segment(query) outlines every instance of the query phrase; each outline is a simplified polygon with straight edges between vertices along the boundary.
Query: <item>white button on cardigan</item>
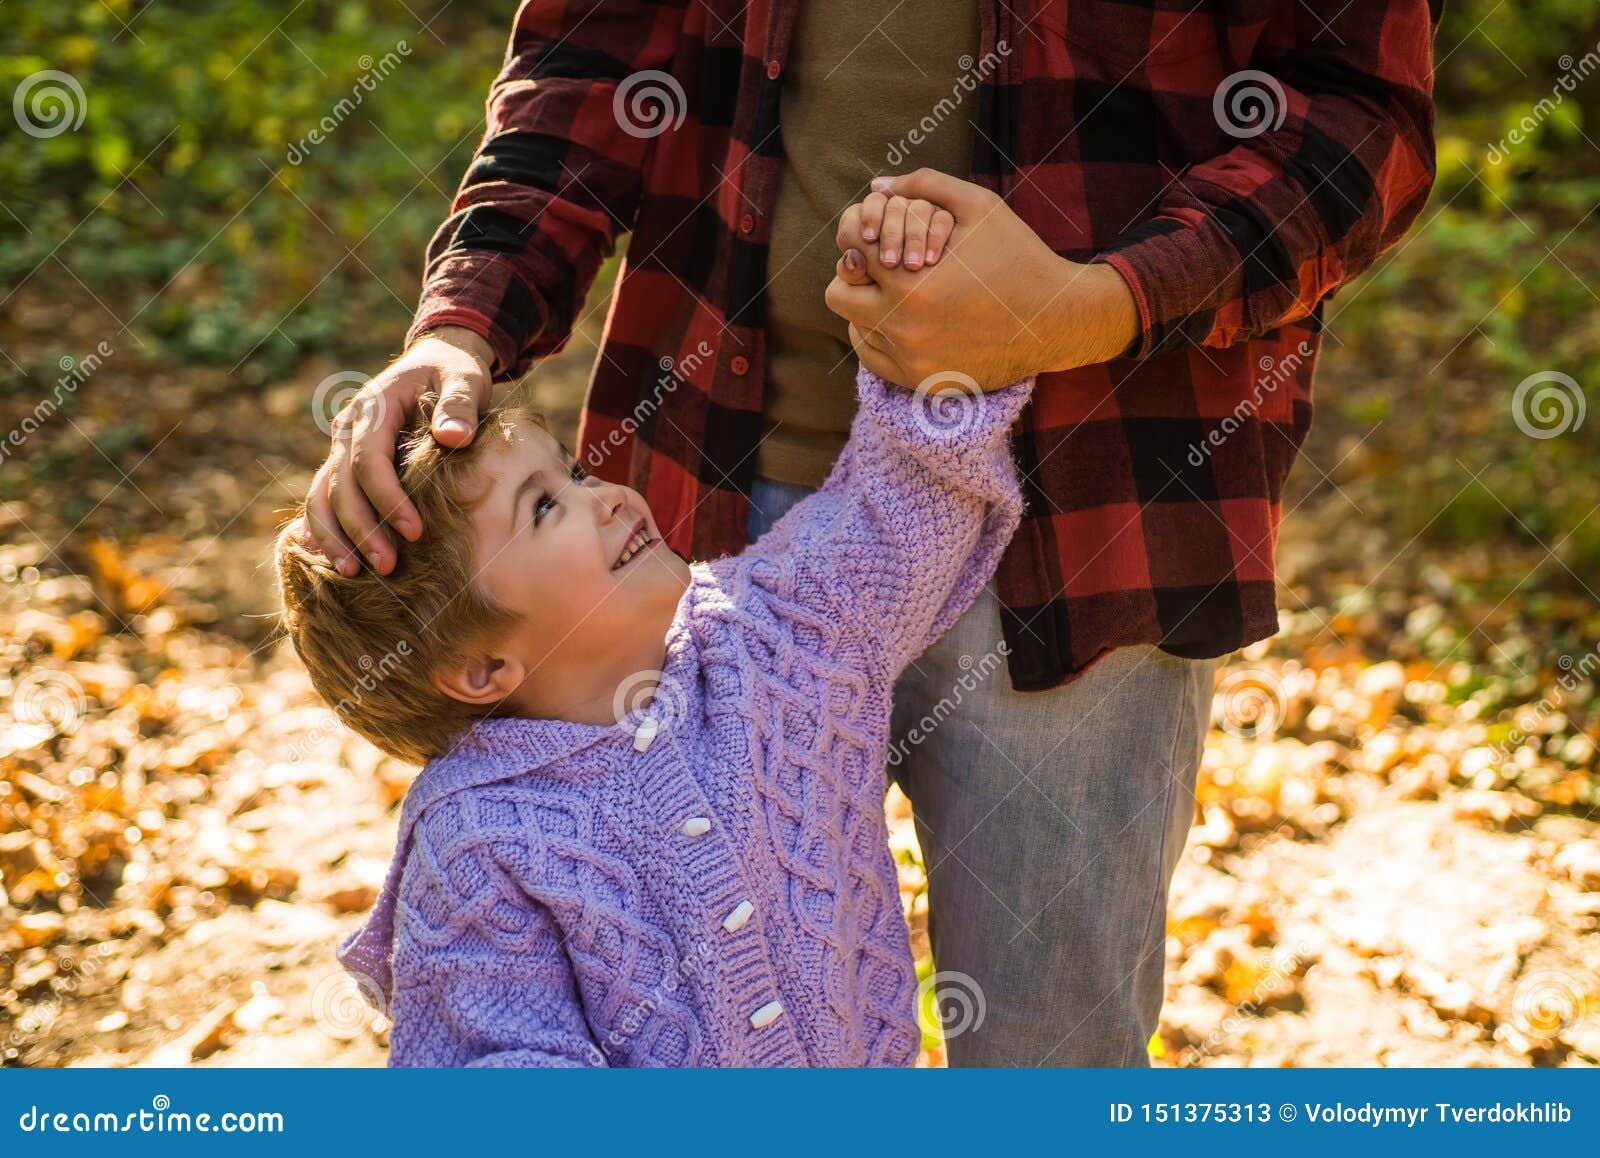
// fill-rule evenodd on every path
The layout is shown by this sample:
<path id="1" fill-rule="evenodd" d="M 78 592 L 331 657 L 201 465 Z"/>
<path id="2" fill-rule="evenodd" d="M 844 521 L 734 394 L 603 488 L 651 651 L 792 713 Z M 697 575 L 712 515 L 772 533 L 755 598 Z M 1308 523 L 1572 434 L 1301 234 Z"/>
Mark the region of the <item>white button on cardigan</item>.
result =
<path id="1" fill-rule="evenodd" d="M 781 1002 L 774 1000 L 756 1010 L 749 1018 L 751 1026 L 758 1029 L 767 1027 L 784 1011 Z"/>
<path id="2" fill-rule="evenodd" d="M 722 923 L 723 928 L 730 933 L 735 932 L 746 924 L 753 913 L 754 909 L 753 903 L 747 899 L 739 903 L 725 918 Z"/>

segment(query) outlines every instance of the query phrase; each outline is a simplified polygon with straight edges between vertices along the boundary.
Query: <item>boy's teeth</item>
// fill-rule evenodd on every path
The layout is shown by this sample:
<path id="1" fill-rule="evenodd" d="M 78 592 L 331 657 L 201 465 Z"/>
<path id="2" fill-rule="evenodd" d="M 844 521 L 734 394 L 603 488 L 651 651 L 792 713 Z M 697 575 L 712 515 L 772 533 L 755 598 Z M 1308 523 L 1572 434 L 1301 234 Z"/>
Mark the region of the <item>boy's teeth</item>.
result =
<path id="1" fill-rule="evenodd" d="M 640 533 L 631 538 L 613 569 L 617 569 L 626 564 L 640 550 L 651 541 L 646 534 Z"/>

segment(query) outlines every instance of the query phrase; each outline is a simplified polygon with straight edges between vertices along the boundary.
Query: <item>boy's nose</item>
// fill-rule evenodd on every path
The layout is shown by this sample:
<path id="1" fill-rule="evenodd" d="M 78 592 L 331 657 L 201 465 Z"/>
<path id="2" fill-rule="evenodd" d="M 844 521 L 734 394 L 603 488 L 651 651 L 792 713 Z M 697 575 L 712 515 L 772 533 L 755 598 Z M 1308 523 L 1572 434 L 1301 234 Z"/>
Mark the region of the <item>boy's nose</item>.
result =
<path id="1" fill-rule="evenodd" d="M 626 506 L 626 498 L 622 488 L 614 486 L 606 486 L 597 490 L 597 498 L 599 502 L 601 523 L 606 523 L 612 521 L 622 513 Z"/>

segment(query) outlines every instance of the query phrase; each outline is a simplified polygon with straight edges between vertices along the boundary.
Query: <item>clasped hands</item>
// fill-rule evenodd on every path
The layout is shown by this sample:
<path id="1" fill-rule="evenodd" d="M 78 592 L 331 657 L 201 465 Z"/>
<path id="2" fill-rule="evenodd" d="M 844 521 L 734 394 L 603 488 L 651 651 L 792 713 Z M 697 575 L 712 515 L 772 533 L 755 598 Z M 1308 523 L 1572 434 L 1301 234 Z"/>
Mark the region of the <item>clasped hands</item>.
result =
<path id="1" fill-rule="evenodd" d="M 827 307 L 849 323 L 850 340 L 862 364 L 883 379 L 911 389 L 937 375 L 964 374 L 984 390 L 995 389 L 1028 376 L 1106 361 L 1124 352 L 1138 335 L 1138 311 L 1128 285 L 1110 265 L 1076 263 L 1058 255 L 992 190 L 925 168 L 903 176 L 874 178 L 871 194 L 842 213 L 836 237 L 841 256 L 826 292 Z"/>

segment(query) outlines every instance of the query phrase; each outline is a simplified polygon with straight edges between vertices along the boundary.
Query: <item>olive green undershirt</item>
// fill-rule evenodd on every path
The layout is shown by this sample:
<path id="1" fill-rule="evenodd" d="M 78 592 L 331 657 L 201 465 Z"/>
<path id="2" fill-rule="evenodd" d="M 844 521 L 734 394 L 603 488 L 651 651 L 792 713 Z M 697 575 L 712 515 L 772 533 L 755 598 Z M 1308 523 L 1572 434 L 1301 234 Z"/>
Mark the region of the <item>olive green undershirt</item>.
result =
<path id="1" fill-rule="evenodd" d="M 969 174 L 977 95 L 961 86 L 979 52 L 979 15 L 976 3 L 953 0 L 810 0 L 800 6 L 790 54 L 784 69 L 780 117 L 784 157 L 771 230 L 766 293 L 768 369 L 758 473 L 783 482 L 819 486 L 843 446 L 853 414 L 855 361 L 845 322 L 827 309 L 823 297 L 838 258 L 835 236 L 839 213 L 866 194 L 870 177 L 927 166 L 965 178 Z"/>

